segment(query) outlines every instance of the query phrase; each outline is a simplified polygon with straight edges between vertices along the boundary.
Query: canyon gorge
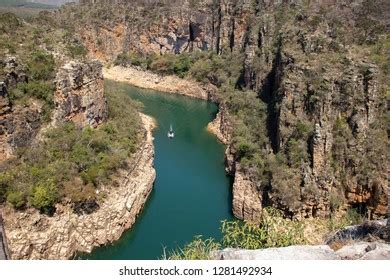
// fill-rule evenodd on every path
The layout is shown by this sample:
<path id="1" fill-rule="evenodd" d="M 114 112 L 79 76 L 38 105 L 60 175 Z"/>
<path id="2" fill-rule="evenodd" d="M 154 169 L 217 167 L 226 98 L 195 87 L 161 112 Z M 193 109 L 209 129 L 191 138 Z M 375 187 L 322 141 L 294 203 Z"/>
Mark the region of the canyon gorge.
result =
<path id="1" fill-rule="evenodd" d="M 126 133 L 126 127 L 111 119 L 113 114 L 121 118 L 110 103 L 111 90 L 104 79 L 127 83 L 142 88 L 209 101 L 218 104 L 219 111 L 207 128 L 226 146 L 224 167 L 232 179 L 230 208 L 237 219 L 256 224 L 261 222 L 264 209 L 271 207 L 280 210 L 285 218 L 297 221 L 337 217 L 352 210 L 367 219 L 384 219 L 390 215 L 389 156 L 389 69 L 388 36 L 390 7 L 386 1 L 300 1 L 239 0 L 169 1 L 80 0 L 78 4 L 69 4 L 41 16 L 41 22 L 26 23 L 21 20 L 3 16 L 0 22 L 6 41 L 20 41 L 20 46 L 2 47 L 0 63 L 0 172 L 0 201 L 12 259 L 69 259 L 77 252 L 90 253 L 94 248 L 114 242 L 135 223 L 150 195 L 156 178 L 154 148 L 152 131 L 158 124 L 150 117 L 138 113 L 139 105 L 131 103 L 130 137 Z M 58 174 L 56 165 L 50 161 L 47 179 L 37 167 L 23 171 L 7 172 L 17 165 L 25 168 L 38 155 L 25 152 L 53 142 L 58 146 L 50 150 L 50 158 L 72 170 L 75 181 Z M 52 136 L 56 128 L 71 135 L 80 133 L 69 156 L 71 163 L 59 161 L 61 153 L 56 149 L 69 145 Z M 22 32 L 27 32 L 38 49 L 33 51 L 38 60 L 25 58 L 22 51 L 28 48 Z M 227 258 L 245 258 L 251 253 L 225 250 Z M 53 184 L 58 185 L 54 201 L 47 197 Z M 74 190 L 67 186 L 76 182 L 80 189 Z M 49 205 L 39 196 L 41 188 Z M 10 23 L 17 27 L 15 31 L 7 29 Z M 116 132 L 123 138 L 115 142 Z M 42 178 L 36 182 L 30 175 Z"/>

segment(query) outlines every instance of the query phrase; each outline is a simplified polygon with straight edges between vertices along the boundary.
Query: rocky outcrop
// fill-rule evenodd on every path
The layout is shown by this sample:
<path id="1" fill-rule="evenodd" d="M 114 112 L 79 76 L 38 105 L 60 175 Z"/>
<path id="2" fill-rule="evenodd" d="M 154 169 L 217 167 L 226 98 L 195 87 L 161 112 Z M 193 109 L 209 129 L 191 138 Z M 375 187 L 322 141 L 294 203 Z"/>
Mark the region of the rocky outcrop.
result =
<path id="1" fill-rule="evenodd" d="M 209 123 L 207 129 L 211 132 L 216 135 L 219 140 L 226 145 L 230 143 L 233 131 L 232 119 L 231 118 L 225 105 L 226 104 L 220 103 L 219 106 L 219 111 L 213 121 Z"/>
<path id="2" fill-rule="evenodd" d="M 68 121 L 72 121 L 77 125 L 82 127 L 89 125 L 92 127 L 96 127 L 107 119 L 108 115 L 107 103 L 104 94 L 104 81 L 102 71 L 102 65 L 97 61 L 89 61 L 84 63 L 71 61 L 65 65 L 58 71 L 56 79 L 56 91 L 54 96 L 55 110 L 53 114 L 53 124 L 55 125 L 60 122 Z"/>
<path id="3" fill-rule="evenodd" d="M 141 147 L 129 162 L 130 170 L 122 170 L 117 174 L 117 178 L 109 185 L 99 187 L 99 194 L 103 199 L 98 210 L 90 214 L 79 215 L 74 212 L 71 206 L 58 204 L 55 214 L 51 217 L 41 214 L 37 210 L 29 209 L 24 212 L 19 212 L 9 208 L 1 208 L 5 221 L 5 225 L 9 247 L 13 259 L 68 259 L 78 252 L 90 252 L 95 247 L 107 244 L 118 239 L 126 229 L 130 228 L 146 202 L 151 191 L 155 178 L 155 171 L 153 167 L 154 153 L 152 130 L 154 126 L 154 121 L 143 114 L 142 118 L 145 129 L 145 135 Z"/>
<path id="4" fill-rule="evenodd" d="M 102 67 L 100 63 L 96 61 L 82 63 L 76 62 L 70 62 L 60 69 L 57 75 L 57 89 L 54 98 L 56 108 L 52 116 L 54 125 L 66 121 L 72 121 L 81 126 L 89 125 L 95 127 L 106 120 L 108 114 L 106 101 L 104 95 L 104 88 L 102 71 Z M 3 61 L 1 61 L 3 82 L 0 83 L 0 162 L 11 158 L 17 148 L 27 147 L 33 142 L 41 129 L 43 121 L 43 105 L 41 101 L 31 97 L 25 102 L 11 102 L 9 96 L 9 91 L 16 88 L 18 84 L 29 82 L 25 67 L 14 57 L 8 57 Z"/>
<path id="5" fill-rule="evenodd" d="M 211 255 L 211 259 L 218 260 L 390 260 L 390 245 L 385 243 L 377 242 L 367 243 L 369 242 L 361 242 L 352 245 L 346 246 L 337 251 L 332 250 L 329 246 L 325 245 L 311 246 L 293 246 L 278 248 L 272 248 L 256 250 L 226 249 L 214 252 Z"/>
<path id="6" fill-rule="evenodd" d="M 25 68 L 18 61 L 15 57 L 8 57 L 3 60 L 5 61 L 0 61 L 3 81 L 0 84 L 0 162 L 11 158 L 15 150 L 19 148 L 28 146 L 38 132 L 41 124 L 42 105 L 37 100 L 30 100 L 25 104 L 12 104 L 9 98 L 9 89 L 15 87 L 20 83 L 28 82 Z"/>
<path id="7" fill-rule="evenodd" d="M 233 191 L 233 198 L 232 207 L 234 216 L 238 218 L 243 220 L 250 221 L 259 222 L 262 214 L 262 194 L 259 192 L 258 187 L 255 182 L 248 177 L 241 168 L 239 164 L 236 164 L 234 176 Z"/>
<path id="8" fill-rule="evenodd" d="M 367 241 L 378 240 L 382 240 L 390 243 L 390 218 L 387 219 L 383 220 L 366 221 L 362 224 L 358 225 L 350 226 L 336 232 L 332 237 L 328 238 L 326 243 L 329 245 L 336 243 L 342 243 L 349 242 L 353 240 Z"/>
<path id="9" fill-rule="evenodd" d="M 378 69 L 375 65 L 360 61 L 349 60 L 345 69 L 335 69 L 331 66 L 322 66 L 322 76 L 313 78 L 307 83 L 307 73 L 314 74 L 315 66 L 300 62 L 301 58 L 292 56 L 286 49 L 280 53 L 280 61 L 275 65 L 277 74 L 274 85 L 274 90 L 269 93 L 271 99 L 268 105 L 273 107 L 274 121 L 270 126 L 277 132 L 272 140 L 274 144 L 274 151 L 285 154 L 288 160 L 293 151 L 291 147 L 295 145 L 296 152 L 301 146 L 302 162 L 289 162 L 290 169 L 301 175 L 297 178 L 288 180 L 291 190 L 295 190 L 300 204 L 295 207 L 290 203 L 277 201 L 281 196 L 272 191 L 280 188 L 278 180 L 271 181 L 271 192 L 269 196 L 278 208 L 286 209 L 292 216 L 304 218 L 311 217 L 327 217 L 330 211 L 344 207 L 355 207 L 362 213 L 374 218 L 386 215 L 389 210 L 389 189 L 387 177 L 388 163 L 386 152 L 380 148 L 375 154 L 368 152 L 372 149 L 370 137 L 379 137 L 378 125 L 379 103 Z M 311 126 L 313 131 L 303 136 L 302 131 L 306 128 L 309 132 Z M 305 160 L 305 147 L 309 154 Z M 388 139 L 382 138 L 382 146 Z"/>
<path id="10" fill-rule="evenodd" d="M 4 82 L 3 82 L 1 83 L 0 84 L 0 161 L 2 161 L 9 158 L 10 157 L 12 153 L 12 149 L 9 143 L 8 138 L 8 130 L 9 124 L 8 126 L 9 121 L 8 119 L 10 115 L 11 111 L 11 108 L 10 103 L 8 97 L 8 93 L 7 88 Z"/>
<path id="11" fill-rule="evenodd" d="M 137 1 L 136 5 L 120 1 L 112 1 L 82 1 L 83 6 L 68 8 L 70 9 L 86 10 L 92 7 L 88 5 L 105 6 L 104 22 L 99 22 L 95 20 L 86 18 L 85 20 L 75 19 L 81 39 L 88 50 L 91 56 L 104 60 L 113 60 L 120 54 L 128 52 L 154 54 L 179 53 L 193 51 L 213 51 L 220 53 L 227 51 L 239 51 L 246 41 L 245 32 L 248 26 L 247 18 L 249 13 L 250 1 L 202 1 L 167 1 L 164 5 L 170 8 L 166 9 L 149 1 Z M 115 11 L 111 10 L 115 7 Z"/>
<path id="12" fill-rule="evenodd" d="M 0 216 L 0 260 L 5 260 L 10 259 L 10 256 L 8 250 L 8 246 L 5 232 L 4 228 L 3 219 L 1 215 Z"/>
<path id="13" fill-rule="evenodd" d="M 259 190 L 260 186 L 250 177 L 235 159 L 235 152 L 233 151 L 231 143 L 233 134 L 233 120 L 229 115 L 228 111 L 225 104 L 221 103 L 219 107 L 219 111 L 216 117 L 212 122 L 208 124 L 208 130 L 217 136 L 218 139 L 227 146 L 225 153 L 226 172 L 234 177 L 234 180 L 232 188 L 232 209 L 234 216 L 240 219 L 250 221 L 259 222 L 263 207 L 262 194 Z"/>
<path id="14" fill-rule="evenodd" d="M 207 100 L 215 100 L 215 96 L 216 88 L 211 85 L 203 85 L 194 81 L 179 78 L 176 76 L 163 76 L 147 71 L 140 70 L 130 67 L 115 66 L 110 68 L 104 68 L 104 77 L 111 80 L 128 83 L 137 87 L 156 90 L 158 91 L 183 95 L 189 97 Z"/>

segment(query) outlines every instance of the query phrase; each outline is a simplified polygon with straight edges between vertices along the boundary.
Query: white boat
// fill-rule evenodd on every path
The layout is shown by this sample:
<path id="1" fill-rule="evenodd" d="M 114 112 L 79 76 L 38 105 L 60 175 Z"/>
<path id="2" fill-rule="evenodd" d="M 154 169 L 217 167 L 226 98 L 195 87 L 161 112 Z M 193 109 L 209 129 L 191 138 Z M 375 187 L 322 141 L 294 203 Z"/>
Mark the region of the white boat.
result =
<path id="1" fill-rule="evenodd" d="M 170 129 L 168 133 L 168 138 L 172 139 L 173 138 L 175 137 L 174 131 L 173 130 L 172 125 L 170 125 Z"/>

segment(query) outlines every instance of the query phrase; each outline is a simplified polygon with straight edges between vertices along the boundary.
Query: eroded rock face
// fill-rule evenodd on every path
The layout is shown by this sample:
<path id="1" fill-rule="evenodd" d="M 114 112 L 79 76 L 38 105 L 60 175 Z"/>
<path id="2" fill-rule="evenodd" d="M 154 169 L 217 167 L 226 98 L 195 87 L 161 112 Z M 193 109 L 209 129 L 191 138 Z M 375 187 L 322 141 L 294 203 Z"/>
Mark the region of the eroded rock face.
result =
<path id="1" fill-rule="evenodd" d="M 20 83 L 28 82 L 25 67 L 19 63 L 15 57 L 7 57 L 0 63 L 2 68 L 3 75 L 0 84 L 0 162 L 11 158 L 15 150 L 19 148 L 28 146 L 38 132 L 41 122 L 42 105 L 35 100 L 31 100 L 25 104 L 21 105 L 15 105 L 10 102 L 9 95 L 9 89 L 15 87 Z"/>
<path id="2" fill-rule="evenodd" d="M 8 138 L 9 118 L 11 110 L 10 103 L 8 97 L 8 93 L 7 88 L 4 82 L 3 82 L 1 83 L 0 84 L 0 161 L 2 161 L 8 158 L 9 158 L 12 153 L 12 150 L 8 142 Z"/>
<path id="3" fill-rule="evenodd" d="M 152 189 L 155 178 L 155 171 L 153 167 L 154 153 L 153 138 L 151 132 L 154 126 L 153 120 L 146 116 L 141 116 L 146 130 L 144 141 L 139 150 L 134 156 L 129 164 L 135 168 L 129 170 L 122 170 L 114 182 L 100 189 L 106 198 L 99 208 L 91 214 L 79 215 L 75 213 L 70 205 L 57 205 L 57 210 L 53 217 L 46 216 L 33 209 L 29 209 L 25 212 L 19 212 L 9 208 L 2 209 L 6 228 L 9 248 L 13 259 L 68 259 L 78 252 L 90 252 L 94 247 L 101 246 L 119 239 L 123 232 L 132 226 L 143 207 Z"/>
<path id="4" fill-rule="evenodd" d="M 14 150 L 21 147 L 26 147 L 31 144 L 38 132 L 41 126 L 42 122 L 42 105 L 38 102 L 32 101 L 28 106 L 24 106 L 18 105 L 13 107 L 12 113 L 8 118 L 9 123 L 8 132 L 8 142 L 11 147 L 13 152 Z"/>
<path id="5" fill-rule="evenodd" d="M 301 169 L 295 171 L 301 173 L 300 179 L 290 182 L 292 189 L 300 190 L 300 196 L 301 206 L 295 208 L 289 207 L 289 211 L 295 216 L 304 218 L 314 216 L 326 217 L 334 205 L 331 196 L 337 196 L 340 204 L 345 203 L 350 206 L 357 207 L 370 217 L 378 217 L 386 215 L 389 210 L 389 198 L 390 194 L 387 177 L 388 163 L 386 152 L 379 150 L 371 154 L 372 147 L 371 143 L 373 135 L 378 133 L 377 129 L 379 118 L 379 102 L 378 70 L 375 65 L 359 61 L 350 60 L 348 66 L 342 70 L 334 70 L 323 67 L 322 77 L 318 80 L 321 84 L 320 89 L 312 89 L 312 84 L 305 84 L 303 72 L 314 70 L 299 63 L 294 63 L 288 58 L 288 54 L 282 52 L 280 64 L 276 66 L 281 75 L 271 98 L 276 101 L 279 111 L 273 128 L 277 131 L 274 141 L 276 145 L 276 151 L 288 151 L 289 141 L 295 137 L 297 125 L 305 120 L 313 125 L 313 132 L 308 138 L 306 143 L 309 148 L 309 161 L 302 165 Z M 381 140 L 380 145 L 385 145 L 386 140 Z M 272 182 L 274 188 L 278 187 L 276 182 Z M 366 176 L 364 170 L 371 170 Z"/>
<path id="6" fill-rule="evenodd" d="M 4 64 L 3 69 L 5 73 L 4 81 L 8 87 L 13 87 L 17 85 L 19 83 L 28 82 L 28 78 L 27 76 L 25 67 L 21 64 L 19 62 L 17 58 L 15 57 L 10 56 L 5 58 L 4 61 L 0 62 L 2 64 Z"/>
<path id="7" fill-rule="evenodd" d="M 270 16 L 272 12 L 264 6 L 264 10 L 258 10 L 256 16 L 262 20 L 258 23 L 248 27 L 244 49 L 245 56 L 242 86 L 258 92 L 259 97 L 268 105 L 268 134 L 273 154 L 284 155 L 288 163 L 284 173 L 286 178 L 272 177 L 267 187 L 267 205 L 282 209 L 288 217 L 299 219 L 314 217 L 328 217 L 332 211 L 341 210 L 352 207 L 371 218 L 383 217 L 390 212 L 390 190 L 387 176 L 389 168 L 389 155 L 385 148 L 389 143 L 381 119 L 386 109 L 381 100 L 380 71 L 376 65 L 364 59 L 346 55 L 343 61 L 329 62 L 335 49 L 348 53 L 331 34 L 333 29 L 325 24 L 313 32 L 301 18 L 296 20 L 297 27 L 291 26 L 280 32 L 274 17 Z M 291 162 L 288 156 L 293 143 L 303 158 L 299 162 Z M 246 174 L 255 184 L 257 180 L 248 170 Z M 277 53 L 271 54 L 272 43 L 277 45 Z M 230 150 L 230 163 L 234 159 L 234 151 Z M 263 196 L 265 188 L 259 188 L 259 195 Z M 257 211 L 258 205 L 253 204 L 252 211 Z M 241 213 L 241 209 L 236 209 L 233 213 Z M 236 204 L 240 208 L 243 204 Z"/>
<path id="8" fill-rule="evenodd" d="M 188 1 L 167 1 L 166 5 L 172 7 L 168 10 L 158 8 L 158 5 L 150 5 L 148 1 L 129 4 L 124 1 L 83 1 L 82 4 L 106 5 L 108 19 L 104 24 L 92 21 L 80 22 L 79 31 L 81 39 L 89 51 L 91 56 L 104 60 L 114 60 L 119 54 L 129 52 L 153 54 L 163 54 L 170 53 L 175 54 L 193 51 L 215 51 L 220 54 L 224 48 L 237 51 L 242 48 L 246 39 L 244 34 L 248 24 L 246 18 L 249 12 L 250 1 L 245 0 L 238 3 L 234 1 L 197 1 L 195 7 L 190 5 Z M 110 11 L 115 4 L 115 12 Z M 84 6 L 83 9 L 89 9 L 89 6 Z M 153 17 L 154 13 L 158 14 L 158 17 Z"/>
<path id="9" fill-rule="evenodd" d="M 221 103 L 219 105 L 219 111 L 216 116 L 216 117 L 212 122 L 208 124 L 208 130 L 215 134 L 220 141 L 226 145 L 228 145 L 231 141 L 232 134 L 234 129 L 232 124 L 231 117 L 230 117 L 225 104 Z M 234 172 L 230 172 L 228 173 L 232 173 Z"/>
<path id="10" fill-rule="evenodd" d="M 239 165 L 236 165 L 235 175 L 233 186 L 233 212 L 234 216 L 242 220 L 259 222 L 262 214 L 262 195 L 257 186 L 256 183 L 247 176 L 240 167 Z"/>
<path id="11" fill-rule="evenodd" d="M 329 245 L 332 245 L 334 243 L 339 243 L 348 242 L 352 240 L 370 241 L 371 240 L 382 240 L 390 243 L 390 218 L 382 220 L 367 221 L 362 224 L 350 226 L 338 231 L 331 237 L 325 242 Z"/>
<path id="12" fill-rule="evenodd" d="M 97 61 L 91 61 L 82 63 L 72 61 L 63 66 L 57 73 L 56 82 L 56 90 L 54 98 L 55 108 L 53 116 L 53 121 L 54 125 L 66 121 L 72 121 L 77 125 L 81 127 L 88 125 L 92 127 L 96 127 L 107 119 L 108 113 L 106 100 L 104 94 L 104 81 L 102 71 L 102 65 Z"/>

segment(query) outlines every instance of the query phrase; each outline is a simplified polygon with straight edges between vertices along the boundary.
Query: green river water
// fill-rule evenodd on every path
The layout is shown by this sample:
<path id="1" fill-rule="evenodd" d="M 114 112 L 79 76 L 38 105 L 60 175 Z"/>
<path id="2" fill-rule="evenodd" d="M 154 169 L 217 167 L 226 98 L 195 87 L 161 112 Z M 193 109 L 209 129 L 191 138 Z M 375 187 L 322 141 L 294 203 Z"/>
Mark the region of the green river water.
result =
<path id="1" fill-rule="evenodd" d="M 233 218 L 231 211 L 231 181 L 224 171 L 224 147 L 215 137 L 206 130 L 206 126 L 215 116 L 218 109 L 216 105 L 207 101 L 197 100 L 182 96 L 140 89 L 122 83 L 118 85 L 133 98 L 144 104 L 144 112 L 156 119 L 158 126 L 154 131 L 155 157 L 155 167 L 157 175 L 153 190 L 143 211 L 132 228 L 124 233 L 120 239 L 112 244 L 95 249 L 92 253 L 82 257 L 88 259 L 158 259 L 162 257 L 164 248 L 169 251 L 190 242 L 197 235 L 219 239 L 221 235 L 220 230 L 220 221 Z M 167 134 L 171 123 L 176 134 L 173 140 L 168 139 Z"/>

